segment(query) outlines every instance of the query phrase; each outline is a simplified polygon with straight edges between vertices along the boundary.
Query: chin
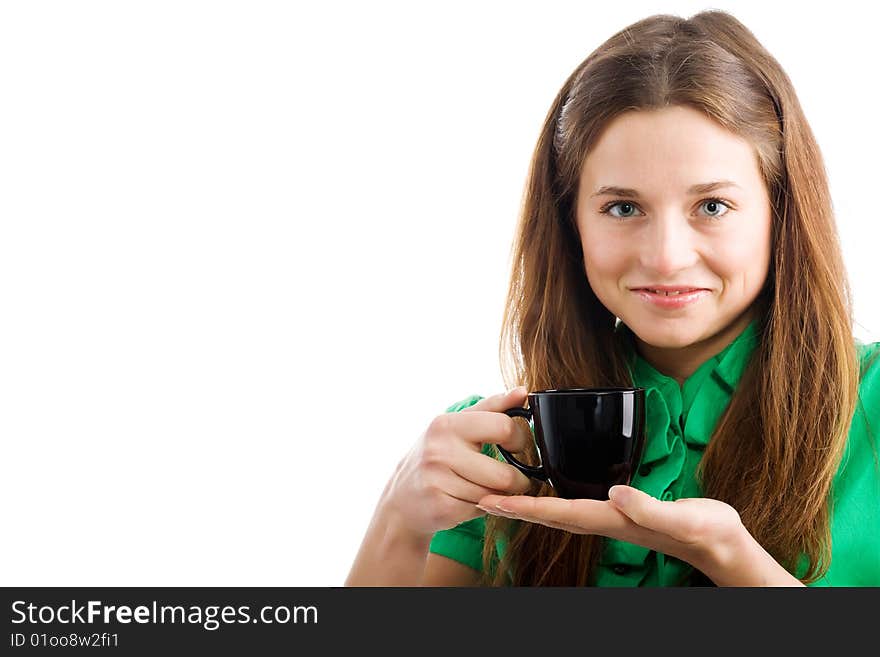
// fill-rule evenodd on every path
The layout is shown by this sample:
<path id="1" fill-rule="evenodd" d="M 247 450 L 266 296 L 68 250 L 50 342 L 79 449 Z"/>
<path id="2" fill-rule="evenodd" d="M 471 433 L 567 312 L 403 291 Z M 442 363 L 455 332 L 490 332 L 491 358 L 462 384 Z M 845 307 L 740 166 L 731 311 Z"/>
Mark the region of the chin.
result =
<path id="1" fill-rule="evenodd" d="M 640 340 L 656 348 L 673 349 L 685 348 L 701 340 L 701 333 L 698 328 L 694 326 L 692 321 L 683 326 L 670 322 L 667 327 L 659 326 L 657 322 L 646 320 L 629 326 Z"/>

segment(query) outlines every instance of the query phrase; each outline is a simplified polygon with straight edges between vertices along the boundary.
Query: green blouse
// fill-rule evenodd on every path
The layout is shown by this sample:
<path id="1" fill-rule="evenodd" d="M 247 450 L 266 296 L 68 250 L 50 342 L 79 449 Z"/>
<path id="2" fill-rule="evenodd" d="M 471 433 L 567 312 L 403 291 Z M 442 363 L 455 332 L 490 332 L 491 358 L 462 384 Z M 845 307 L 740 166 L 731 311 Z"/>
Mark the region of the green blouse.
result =
<path id="1" fill-rule="evenodd" d="M 642 459 L 631 485 L 663 500 L 703 496 L 695 476 L 695 468 L 759 340 L 759 323 L 755 319 L 723 350 L 703 363 L 680 387 L 676 380 L 659 372 L 635 351 L 631 329 L 618 323 L 618 333 L 623 339 L 635 386 L 646 388 L 646 441 Z M 860 388 L 860 402 L 853 417 L 843 459 L 832 486 L 832 561 L 826 575 L 812 585 L 822 586 L 880 586 L 880 412 L 880 362 L 869 368 L 873 355 L 880 354 L 880 341 L 866 345 L 856 341 L 863 373 Z M 684 562 L 641 546 L 606 538 L 596 578 L 597 586 L 674 586 L 686 582 L 693 569 Z M 485 527 L 484 515 L 435 534 L 429 550 L 482 571 L 481 556 Z M 474 404 L 483 397 L 473 395 L 448 407 L 446 412 L 457 412 Z M 503 556 L 506 540 L 496 541 L 496 556 Z M 488 443 L 482 451 L 488 453 Z"/>

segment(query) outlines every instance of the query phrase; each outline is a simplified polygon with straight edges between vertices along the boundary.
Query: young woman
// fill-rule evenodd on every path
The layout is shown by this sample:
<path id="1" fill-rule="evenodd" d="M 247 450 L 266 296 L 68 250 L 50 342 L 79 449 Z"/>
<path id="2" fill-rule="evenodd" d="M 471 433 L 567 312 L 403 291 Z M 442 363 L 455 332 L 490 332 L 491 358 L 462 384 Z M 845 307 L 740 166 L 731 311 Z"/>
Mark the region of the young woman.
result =
<path id="1" fill-rule="evenodd" d="M 747 28 L 727 13 L 707 10 L 688 19 L 665 15 L 643 19 L 614 35 L 573 71 L 552 105 L 535 149 L 514 250 L 514 263 L 501 338 L 504 379 L 522 386 L 485 399 L 475 395 L 450 406 L 433 420 L 388 482 L 349 575 L 346 585 L 539 585 L 662 586 L 692 584 L 743 585 L 880 585 L 880 363 L 880 343 L 865 345 L 853 338 L 851 299 L 821 155 L 787 75 Z M 525 403 L 527 389 L 631 385 L 647 388 L 647 439 L 639 470 L 629 486 L 613 487 L 609 500 L 563 500 L 546 485 L 534 483 L 496 455 L 496 443 L 534 464 L 538 458 L 529 429 L 502 411 Z"/>

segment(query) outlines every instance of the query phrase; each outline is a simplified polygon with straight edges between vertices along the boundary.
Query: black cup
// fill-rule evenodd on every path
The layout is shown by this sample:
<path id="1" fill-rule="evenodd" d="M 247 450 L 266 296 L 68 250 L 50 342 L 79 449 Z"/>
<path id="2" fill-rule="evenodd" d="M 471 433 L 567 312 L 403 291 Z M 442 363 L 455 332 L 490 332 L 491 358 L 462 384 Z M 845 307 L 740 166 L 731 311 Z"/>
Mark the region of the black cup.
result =
<path id="1" fill-rule="evenodd" d="M 571 499 L 584 498 L 606 500 L 611 486 L 618 484 L 629 484 L 641 458 L 645 437 L 645 388 L 563 388 L 528 393 L 528 407 L 516 407 L 503 411 L 511 417 L 523 417 L 531 422 L 542 465 L 535 467 L 523 464 L 498 444 L 498 449 L 506 461 L 531 478 L 551 484 L 559 497 Z"/>

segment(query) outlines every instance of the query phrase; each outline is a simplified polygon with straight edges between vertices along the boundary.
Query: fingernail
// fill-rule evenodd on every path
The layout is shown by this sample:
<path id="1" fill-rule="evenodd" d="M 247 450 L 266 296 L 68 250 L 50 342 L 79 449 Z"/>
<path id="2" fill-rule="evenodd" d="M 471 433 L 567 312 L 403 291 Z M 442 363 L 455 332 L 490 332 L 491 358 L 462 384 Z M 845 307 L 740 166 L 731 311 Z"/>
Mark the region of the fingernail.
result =
<path id="1" fill-rule="evenodd" d="M 479 504 L 474 505 L 479 509 L 487 513 L 490 513 L 491 511 L 490 509 L 483 506 Z"/>
<path id="2" fill-rule="evenodd" d="M 498 503 L 495 508 L 502 512 L 511 515 L 515 515 L 515 513 L 510 509 L 503 506 L 502 507 L 502 503 Z"/>
<path id="3" fill-rule="evenodd" d="M 609 499 L 617 504 L 622 504 L 626 501 L 627 493 L 624 487 L 618 485 L 612 486 L 609 490 Z"/>

